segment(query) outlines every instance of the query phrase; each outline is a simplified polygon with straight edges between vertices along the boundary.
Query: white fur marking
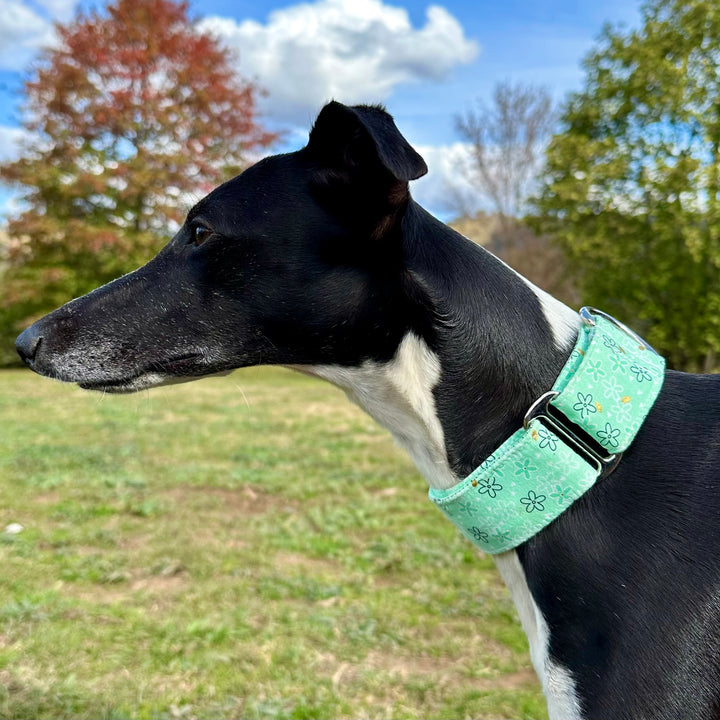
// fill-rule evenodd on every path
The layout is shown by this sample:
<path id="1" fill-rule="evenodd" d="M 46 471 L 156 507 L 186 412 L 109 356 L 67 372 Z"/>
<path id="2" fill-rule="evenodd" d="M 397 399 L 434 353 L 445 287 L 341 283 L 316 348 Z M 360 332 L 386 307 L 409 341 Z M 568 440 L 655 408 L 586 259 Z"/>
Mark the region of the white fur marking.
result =
<path id="1" fill-rule="evenodd" d="M 387 363 L 365 362 L 361 367 L 323 366 L 293 366 L 296 370 L 320 377 L 342 388 L 351 400 L 357 404 L 380 424 L 390 430 L 396 440 L 408 453 L 431 487 L 438 489 L 450 488 L 460 480 L 450 469 L 445 449 L 443 429 L 437 416 L 433 391 L 439 380 L 441 371 L 439 360 L 422 339 L 409 332 L 401 342 L 394 358 Z"/>
<path id="2" fill-rule="evenodd" d="M 537 296 L 544 314 L 553 333 L 556 347 L 561 350 L 569 350 L 573 347 L 581 321 L 578 313 L 545 291 L 539 288 L 522 276 L 520 276 L 530 287 Z"/>
<path id="3" fill-rule="evenodd" d="M 550 660 L 548 651 L 549 639 L 549 629 L 530 592 L 524 572 L 515 550 L 494 556 L 498 569 L 509 590 L 519 615 L 522 626 L 529 640 L 531 661 L 540 680 L 546 698 L 550 720 L 582 720 L 582 714 L 575 687 L 571 674 L 566 668 Z"/>

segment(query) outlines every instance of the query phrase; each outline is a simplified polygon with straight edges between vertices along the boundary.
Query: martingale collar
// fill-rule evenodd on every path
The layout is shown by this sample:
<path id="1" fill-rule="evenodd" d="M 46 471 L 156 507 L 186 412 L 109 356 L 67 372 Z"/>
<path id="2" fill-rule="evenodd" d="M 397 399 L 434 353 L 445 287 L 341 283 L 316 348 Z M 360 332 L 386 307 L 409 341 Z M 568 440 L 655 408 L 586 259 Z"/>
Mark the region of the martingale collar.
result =
<path id="1" fill-rule="evenodd" d="M 487 553 L 501 553 L 520 545 L 548 525 L 597 481 L 613 471 L 625 450 L 630 446 L 660 392 L 665 375 L 665 360 L 629 328 L 601 311 L 586 307 L 580 310 L 582 324 L 575 347 L 552 389 L 536 400 L 527 411 L 522 429 L 518 430 L 462 482 L 447 490 L 430 489 L 429 497 L 469 540 Z"/>

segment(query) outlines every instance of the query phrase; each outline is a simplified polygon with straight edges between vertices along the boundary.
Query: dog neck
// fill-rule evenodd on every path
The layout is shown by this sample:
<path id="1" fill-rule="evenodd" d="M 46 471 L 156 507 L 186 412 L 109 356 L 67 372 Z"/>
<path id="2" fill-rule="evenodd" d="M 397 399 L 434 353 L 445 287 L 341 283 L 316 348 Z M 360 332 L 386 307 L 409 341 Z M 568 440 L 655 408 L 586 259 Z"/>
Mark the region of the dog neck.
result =
<path id="1" fill-rule="evenodd" d="M 579 321 L 577 313 L 523 278 L 497 258 L 433 218 L 412 202 L 402 223 L 405 261 L 405 291 L 420 309 L 392 359 L 386 362 L 367 361 L 355 368 L 336 365 L 306 366 L 295 368 L 325 379 L 343 389 L 350 399 L 390 431 L 434 489 L 448 489 L 473 470 L 521 425 L 522 417 L 532 401 L 551 387 L 574 345 Z"/>
<path id="2" fill-rule="evenodd" d="M 496 257 L 432 218 L 417 206 L 410 205 L 404 226 L 407 290 L 423 308 L 420 317 L 428 319 L 407 331 L 392 359 L 384 363 L 367 361 L 357 368 L 331 365 L 296 368 L 324 379 L 342 388 L 349 398 L 390 431 L 432 487 L 445 490 L 458 483 L 520 426 L 529 404 L 552 386 L 573 347 L 580 322 L 578 314 L 516 273 Z M 493 556 L 513 599 L 529 641 L 532 661 L 544 689 L 551 717 L 573 720 L 581 716 L 572 676 L 565 668 L 549 660 L 549 629 L 530 592 L 524 570 L 515 551 Z"/>

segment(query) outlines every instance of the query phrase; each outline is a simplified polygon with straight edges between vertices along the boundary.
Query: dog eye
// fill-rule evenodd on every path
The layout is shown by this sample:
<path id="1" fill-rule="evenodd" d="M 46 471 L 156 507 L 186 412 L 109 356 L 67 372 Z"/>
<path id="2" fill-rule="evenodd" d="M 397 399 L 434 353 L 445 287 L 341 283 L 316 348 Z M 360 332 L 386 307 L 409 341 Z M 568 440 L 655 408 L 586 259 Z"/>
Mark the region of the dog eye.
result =
<path id="1" fill-rule="evenodd" d="M 213 230 L 201 225 L 195 227 L 193 235 L 193 243 L 197 246 L 199 246 L 213 234 Z"/>

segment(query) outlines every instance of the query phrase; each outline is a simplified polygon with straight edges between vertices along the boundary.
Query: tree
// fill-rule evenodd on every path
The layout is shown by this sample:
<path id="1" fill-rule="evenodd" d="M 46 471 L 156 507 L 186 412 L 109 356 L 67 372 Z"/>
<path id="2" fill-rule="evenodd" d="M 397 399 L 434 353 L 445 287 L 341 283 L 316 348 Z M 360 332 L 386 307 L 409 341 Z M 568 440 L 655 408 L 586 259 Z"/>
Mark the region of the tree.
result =
<path id="1" fill-rule="evenodd" d="M 476 216 L 486 228 L 493 227 L 485 246 L 534 283 L 566 302 L 576 302 L 577 293 L 566 271 L 562 251 L 550 244 L 547 237 L 533 233 L 522 220 L 524 205 L 541 170 L 544 151 L 556 122 L 556 112 L 549 90 L 531 85 L 526 86 L 505 81 L 495 85 L 491 105 L 479 100 L 477 110 L 455 118 L 457 132 L 471 145 L 471 163 L 464 169 L 468 180 L 490 200 L 493 212 L 492 217 Z"/>
<path id="2" fill-rule="evenodd" d="M 547 154 L 547 174 L 533 205 L 533 227 L 554 236 L 571 261 L 586 302 L 601 307 L 638 328 L 654 346 L 666 355 L 672 367 L 705 371 L 717 366 L 720 337 L 720 6 L 713 0 L 650 0 L 642 7 L 642 28 L 625 34 L 606 26 L 598 45 L 585 60 L 585 89 L 571 96 L 563 109 L 560 132 L 552 139 Z"/>
<path id="3" fill-rule="evenodd" d="M 531 186 L 539 171 L 543 152 L 555 122 L 552 98 L 546 89 L 532 86 L 514 85 L 507 81 L 495 85 L 492 106 L 479 100 L 477 112 L 468 111 L 465 116 L 455 116 L 457 132 L 471 145 L 472 162 L 466 171 L 470 180 L 489 198 L 505 230 L 510 231 L 516 225 Z"/>
<path id="4" fill-rule="evenodd" d="M 213 36 L 197 31 L 188 15 L 188 4 L 165 0 L 117 0 L 102 13 L 92 12 L 56 28 L 57 43 L 43 51 L 25 86 L 24 125 L 34 139 L 20 159 L 0 166 L 0 179 L 23 188 L 25 210 L 10 221 L 8 230 L 13 241 L 4 245 L 5 270 L 0 308 L 0 333 L 9 339 L 27 320 L 142 263 L 180 223 L 189 200 L 246 167 L 251 153 L 272 143 L 276 136 L 260 128 L 256 116 L 257 87 L 235 76 L 228 53 Z"/>

